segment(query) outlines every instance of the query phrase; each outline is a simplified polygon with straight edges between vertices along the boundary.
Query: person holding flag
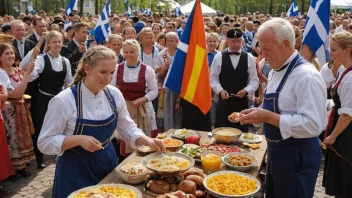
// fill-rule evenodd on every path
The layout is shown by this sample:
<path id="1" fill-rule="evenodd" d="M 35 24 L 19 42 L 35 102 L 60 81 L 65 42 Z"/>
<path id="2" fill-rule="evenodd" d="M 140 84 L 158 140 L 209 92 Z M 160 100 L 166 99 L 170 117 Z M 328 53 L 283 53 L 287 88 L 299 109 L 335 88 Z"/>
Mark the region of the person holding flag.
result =
<path id="1" fill-rule="evenodd" d="M 234 28 L 227 31 L 226 43 L 228 44 L 228 48 L 215 56 L 211 67 L 211 86 L 214 92 L 219 95 L 219 100 L 216 114 L 215 127 L 233 127 L 246 132 L 248 131 L 248 126 L 237 123 L 231 123 L 228 118 L 232 112 L 239 112 L 248 108 L 248 100 L 247 95 L 254 93 L 257 89 L 259 85 L 259 80 L 257 74 L 255 61 L 253 55 L 248 53 L 241 49 L 242 47 L 242 30 L 238 28 Z"/>
<path id="2" fill-rule="evenodd" d="M 204 28 L 204 22 L 201 9 L 200 0 L 197 0 L 185 26 L 183 34 L 175 56 L 176 61 L 173 62 L 165 84 L 169 91 L 180 95 L 177 100 L 176 109 L 182 108 L 182 128 L 204 131 L 211 131 L 210 110 L 212 103 L 208 63 L 206 43 L 206 38 Z M 168 116 L 170 114 L 164 114 Z"/>

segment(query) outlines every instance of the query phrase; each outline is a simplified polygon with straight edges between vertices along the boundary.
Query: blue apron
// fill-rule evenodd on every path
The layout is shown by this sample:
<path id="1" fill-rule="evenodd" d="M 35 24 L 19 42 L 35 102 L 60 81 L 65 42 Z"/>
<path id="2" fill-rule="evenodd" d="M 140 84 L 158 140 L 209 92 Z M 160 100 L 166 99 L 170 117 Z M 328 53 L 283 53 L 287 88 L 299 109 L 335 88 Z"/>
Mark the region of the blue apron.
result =
<path id="1" fill-rule="evenodd" d="M 53 193 L 53 198 L 66 198 L 71 193 L 81 188 L 97 184 L 117 166 L 117 158 L 116 153 L 110 141 L 110 138 L 116 128 L 118 115 L 115 102 L 109 90 L 108 89 L 104 90 L 105 96 L 106 96 L 113 111 L 113 114 L 108 118 L 104 120 L 91 120 L 83 119 L 83 118 L 81 83 L 80 81 L 79 83 L 71 88 L 73 94 L 75 98 L 77 109 L 77 119 L 75 129 L 73 135 L 85 135 L 94 137 L 101 142 L 104 149 L 98 151 L 92 152 L 87 151 L 80 146 L 75 147 L 65 151 L 63 155 L 58 158 L 54 182 Z"/>
<path id="2" fill-rule="evenodd" d="M 268 146 L 268 154 L 266 174 L 266 197 L 271 198 L 312 198 L 314 193 L 315 185 L 319 170 L 322 155 L 319 140 L 317 137 L 302 139 L 298 139 L 291 137 L 287 139 L 283 140 L 281 133 L 279 128 L 267 123 L 264 123 L 264 131 Z M 286 82 L 288 77 L 296 67 L 306 62 L 306 61 L 298 55 L 290 63 L 282 67 L 282 69 L 287 68 L 287 70 L 278 87 L 276 92 L 267 94 L 265 89 L 263 108 L 281 115 L 278 103 L 280 93 Z"/>

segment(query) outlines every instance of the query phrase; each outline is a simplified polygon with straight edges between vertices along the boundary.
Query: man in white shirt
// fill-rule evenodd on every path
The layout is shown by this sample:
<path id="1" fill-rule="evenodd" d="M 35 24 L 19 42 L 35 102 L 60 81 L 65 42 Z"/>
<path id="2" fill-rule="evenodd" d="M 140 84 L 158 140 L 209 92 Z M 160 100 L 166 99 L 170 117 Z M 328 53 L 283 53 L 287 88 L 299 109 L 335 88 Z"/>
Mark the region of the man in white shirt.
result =
<path id="1" fill-rule="evenodd" d="M 326 108 L 326 88 L 325 83 L 322 77 L 312 64 L 304 60 L 294 49 L 295 39 L 293 26 L 287 20 L 279 18 L 275 18 L 266 22 L 259 28 L 257 33 L 264 58 L 268 61 L 272 70 L 269 75 L 268 83 L 264 95 L 264 100 L 262 108 L 255 108 L 242 111 L 239 120 L 243 124 L 258 124 L 263 123 L 264 131 L 268 146 L 268 158 L 266 178 L 266 195 L 268 198 L 275 197 L 283 197 L 287 198 L 302 197 L 313 197 L 316 181 L 320 167 L 321 157 L 321 149 L 318 137 L 321 132 L 325 129 L 327 123 Z"/>
<path id="2" fill-rule="evenodd" d="M 46 24 L 43 18 L 39 17 L 40 18 L 35 18 L 33 21 L 33 27 L 35 31 L 35 32 L 27 37 L 28 39 L 32 41 L 36 44 L 37 44 L 43 32 L 46 32 L 47 30 Z M 41 53 L 43 53 L 44 48 L 45 44 L 44 42 L 40 49 Z"/>
<path id="3" fill-rule="evenodd" d="M 247 95 L 255 92 L 259 85 L 259 80 L 257 75 L 255 62 L 253 56 L 241 49 L 242 47 L 242 30 L 238 28 L 227 30 L 226 41 L 229 47 L 221 53 L 216 54 L 211 67 L 211 86 L 214 92 L 220 95 L 216 115 L 215 127 L 232 127 L 237 128 L 243 131 L 248 131 L 248 126 L 229 122 L 228 117 L 232 112 L 239 112 L 248 108 L 248 100 Z"/>
<path id="4" fill-rule="evenodd" d="M 22 21 L 18 20 L 15 20 L 11 22 L 11 32 L 12 34 L 15 38 L 12 44 L 16 49 L 17 53 L 16 60 L 20 60 L 20 61 L 25 57 L 27 53 L 35 47 L 35 43 L 34 42 L 30 40 L 25 38 L 25 25 Z"/>

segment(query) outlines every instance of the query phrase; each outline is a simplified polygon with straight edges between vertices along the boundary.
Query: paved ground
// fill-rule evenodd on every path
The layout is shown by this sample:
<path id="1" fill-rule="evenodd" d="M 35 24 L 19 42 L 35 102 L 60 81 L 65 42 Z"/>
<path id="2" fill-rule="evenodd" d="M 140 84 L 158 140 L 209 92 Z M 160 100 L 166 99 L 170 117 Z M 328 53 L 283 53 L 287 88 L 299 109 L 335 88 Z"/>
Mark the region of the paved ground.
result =
<path id="1" fill-rule="evenodd" d="M 11 189 L 14 193 L 6 197 L 7 198 L 28 197 L 28 198 L 32 197 L 39 198 L 50 198 L 52 194 L 52 190 L 53 180 L 55 172 L 55 158 L 51 156 L 45 156 L 45 160 L 47 167 L 42 170 L 36 168 L 36 164 L 34 160 L 27 168 L 32 174 L 30 177 L 23 179 L 22 177 L 18 182 L 13 182 L 7 181 L 3 182 L 6 188 Z M 325 194 L 325 190 L 322 186 L 322 170 L 321 168 L 315 190 L 314 198 L 323 198 L 332 197 Z M 259 196 L 254 196 L 257 197 Z"/>

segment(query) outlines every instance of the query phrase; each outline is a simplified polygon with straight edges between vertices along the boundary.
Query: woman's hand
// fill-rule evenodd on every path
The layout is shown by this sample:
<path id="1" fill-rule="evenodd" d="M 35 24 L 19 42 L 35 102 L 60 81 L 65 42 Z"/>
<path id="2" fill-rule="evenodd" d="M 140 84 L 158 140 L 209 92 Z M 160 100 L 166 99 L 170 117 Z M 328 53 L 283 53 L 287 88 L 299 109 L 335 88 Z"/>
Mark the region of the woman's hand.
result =
<path id="1" fill-rule="evenodd" d="M 327 145 L 333 145 L 336 140 L 336 137 L 335 137 L 331 135 L 326 138 L 325 139 L 323 143 Z"/>
<path id="2" fill-rule="evenodd" d="M 166 150 L 166 148 L 162 140 L 158 139 L 151 138 L 146 136 L 142 136 L 136 140 L 136 145 L 139 146 L 143 145 L 148 146 L 154 150 L 156 151 L 160 151 L 165 152 Z"/>
<path id="3" fill-rule="evenodd" d="M 36 59 L 40 52 L 40 47 L 37 46 L 39 45 L 36 45 L 33 50 L 32 58 L 35 59 Z"/>
<path id="4" fill-rule="evenodd" d="M 132 103 L 134 107 L 138 107 L 142 105 L 143 104 L 149 100 L 145 97 L 142 97 L 138 99 L 132 102 Z"/>
<path id="5" fill-rule="evenodd" d="M 176 113 L 177 112 L 181 112 L 181 106 L 179 102 L 177 102 L 175 106 Z"/>
<path id="6" fill-rule="evenodd" d="M 98 140 L 91 136 L 81 135 L 80 136 L 79 140 L 80 144 L 78 144 L 86 150 L 90 152 L 93 152 L 103 149 L 102 145 L 101 144 Z"/>
<path id="7" fill-rule="evenodd" d="M 31 60 L 33 61 L 28 65 L 27 71 L 25 72 L 25 76 L 30 76 L 33 71 L 35 67 L 35 60 Z"/>

